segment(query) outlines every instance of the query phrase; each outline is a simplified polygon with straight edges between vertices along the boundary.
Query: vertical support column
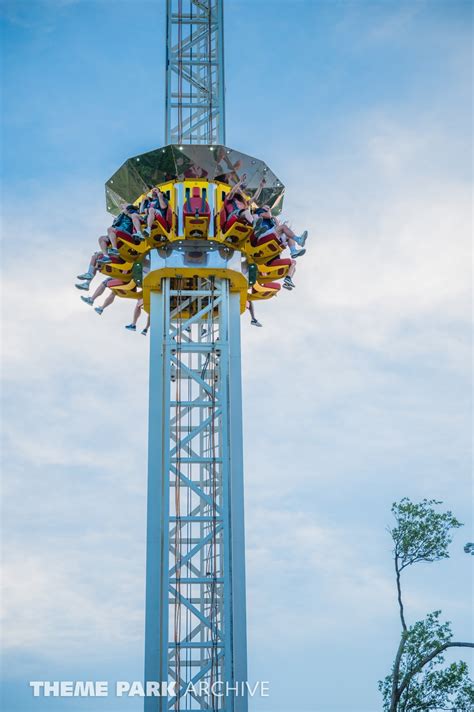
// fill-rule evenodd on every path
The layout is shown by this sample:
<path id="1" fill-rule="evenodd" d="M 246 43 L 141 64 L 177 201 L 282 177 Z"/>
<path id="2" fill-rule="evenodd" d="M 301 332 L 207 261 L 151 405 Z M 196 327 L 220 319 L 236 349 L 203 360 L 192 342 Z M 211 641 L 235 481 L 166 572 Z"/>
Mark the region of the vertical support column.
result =
<path id="1" fill-rule="evenodd" d="M 168 681 L 168 586 L 169 556 L 168 531 L 169 509 L 169 431 L 170 363 L 167 340 L 167 311 L 165 307 L 168 301 L 168 285 L 163 292 L 152 292 L 150 308 L 150 357 L 148 475 L 147 508 L 147 554 L 146 577 L 145 646 L 145 681 Z M 156 712 L 168 709 L 165 698 L 145 697 L 145 712 Z"/>
<path id="2" fill-rule="evenodd" d="M 240 295 L 236 293 L 229 293 L 229 398 L 230 492 L 231 538 L 232 584 L 233 650 L 234 669 L 233 674 L 234 680 L 241 682 L 247 681 L 247 647 L 246 602 L 245 551 L 244 509 L 243 450 L 241 362 L 240 319 Z M 248 704 L 247 699 L 247 690 L 244 695 L 235 699 L 235 712 L 246 712 Z"/>
<path id="3" fill-rule="evenodd" d="M 193 289 L 181 278 L 162 278 L 162 292 L 151 294 L 150 408 L 145 673 L 146 681 L 167 682 L 171 690 L 165 696 L 145 698 L 145 712 L 163 712 L 167 710 L 217 710 L 221 712 L 247 712 L 247 697 L 242 694 L 242 685 L 247 679 L 246 645 L 245 579 L 241 385 L 240 362 L 240 297 L 230 293 L 229 280 L 209 278 L 195 279 Z M 220 693 L 230 687 L 229 695 L 212 694 L 213 684 Z M 232 692 L 238 682 L 239 692 Z"/>
<path id="4" fill-rule="evenodd" d="M 216 7 L 217 23 L 216 48 L 217 62 L 217 80 L 218 92 L 217 90 L 219 112 L 218 117 L 217 136 L 216 134 L 217 143 L 225 145 L 226 141 L 225 120 L 225 79 L 224 56 L 224 19 L 223 0 L 219 0 Z"/>
<path id="5" fill-rule="evenodd" d="M 182 144 L 225 144 L 224 63 L 223 36 L 223 0 L 167 0 L 166 65 L 166 101 L 165 134 L 167 143 Z"/>

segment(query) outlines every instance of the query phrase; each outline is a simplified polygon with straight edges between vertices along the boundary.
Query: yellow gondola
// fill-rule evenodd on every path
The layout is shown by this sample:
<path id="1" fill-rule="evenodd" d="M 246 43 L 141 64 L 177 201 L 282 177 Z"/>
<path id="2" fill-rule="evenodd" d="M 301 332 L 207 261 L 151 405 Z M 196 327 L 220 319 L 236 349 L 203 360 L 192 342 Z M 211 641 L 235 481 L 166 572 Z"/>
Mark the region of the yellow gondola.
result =
<path id="1" fill-rule="evenodd" d="M 125 261 L 134 262 L 148 252 L 151 248 L 151 247 L 146 240 L 141 240 L 121 231 L 117 231 L 117 247 L 119 254 Z"/>
<path id="2" fill-rule="evenodd" d="M 234 214 L 229 220 L 229 208 L 226 204 L 226 197 L 231 190 L 231 186 L 219 180 L 186 179 L 157 184 L 168 201 L 167 214 L 157 210 L 150 234 L 144 239 L 117 230 L 117 248 L 123 263 L 114 261 L 101 266 L 99 271 L 117 281 L 110 288 L 119 297 L 137 299 L 143 295 L 134 279 L 132 269 L 150 250 L 164 247 L 171 242 L 197 239 L 204 240 L 208 239 L 239 251 L 257 268 L 255 281 L 247 295 L 248 284 L 247 280 L 238 288 L 242 293 L 242 310 L 246 299 L 257 300 L 269 299 L 278 293 L 280 286 L 275 280 L 285 279 L 289 272 L 292 260 L 278 258 L 285 248 L 274 232 L 256 239 L 253 230 L 253 225 L 247 224 Z M 147 192 L 138 197 L 133 203 L 138 207 L 151 195 Z M 144 208 L 140 216 L 143 230 L 147 222 L 148 213 Z M 209 237 L 211 220 L 214 220 L 214 229 Z M 182 216 L 178 216 L 178 204 L 182 212 Z M 162 268 L 159 273 L 163 273 L 169 268 Z M 212 274 L 217 274 L 218 270 L 211 269 Z"/>
<path id="3" fill-rule="evenodd" d="M 231 190 L 229 185 L 222 183 L 217 183 L 216 196 L 215 205 L 216 203 L 216 240 L 230 245 L 236 249 L 240 249 L 249 239 L 253 232 L 253 226 L 240 220 L 234 216 L 229 221 L 225 205 L 226 196 Z"/>
<path id="4" fill-rule="evenodd" d="M 107 286 L 118 296 L 123 298 L 138 299 L 142 298 L 142 290 L 138 289 L 137 285 L 133 279 L 129 282 L 125 283 L 118 279 L 116 280 L 112 280 Z"/>
<path id="5" fill-rule="evenodd" d="M 265 264 L 278 257 L 284 249 L 284 247 L 277 237 L 275 233 L 272 233 L 259 239 L 255 239 L 251 240 L 244 245 L 242 250 L 248 257 L 250 261 L 260 265 Z"/>
<path id="6" fill-rule="evenodd" d="M 279 280 L 285 278 L 288 274 L 292 263 L 291 259 L 279 259 L 277 258 L 269 263 L 262 265 L 258 265 L 257 281 L 262 285 L 264 285 L 275 280 Z"/>
<path id="7" fill-rule="evenodd" d="M 174 182 L 168 182 L 159 186 L 161 191 L 164 195 L 168 202 L 168 207 L 166 216 L 162 216 L 160 213 L 156 214 L 154 222 L 149 236 L 146 240 L 146 244 L 151 248 L 162 247 L 169 240 L 171 241 L 176 238 L 177 217 L 176 214 L 176 194 Z M 134 204 L 139 205 L 146 196 L 144 193 Z M 141 219 L 146 223 L 148 215 L 144 214 Z"/>
<path id="8" fill-rule="evenodd" d="M 111 263 L 100 264 L 99 271 L 103 274 L 111 278 L 119 279 L 126 282 L 132 277 L 132 273 L 133 263 L 129 262 L 119 263 L 113 262 L 109 262 Z"/>
<path id="9" fill-rule="evenodd" d="M 248 295 L 248 299 L 251 301 L 261 300 L 265 300 L 270 298 L 276 295 L 280 290 L 280 284 L 276 282 L 273 282 L 262 285 L 257 282 L 252 286 L 252 288 Z"/>

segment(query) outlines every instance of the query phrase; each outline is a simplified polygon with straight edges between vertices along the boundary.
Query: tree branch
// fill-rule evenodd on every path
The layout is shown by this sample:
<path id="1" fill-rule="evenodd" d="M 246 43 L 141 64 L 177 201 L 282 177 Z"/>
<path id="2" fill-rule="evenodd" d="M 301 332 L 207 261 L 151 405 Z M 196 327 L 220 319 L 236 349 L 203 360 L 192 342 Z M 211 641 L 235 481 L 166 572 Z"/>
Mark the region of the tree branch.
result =
<path id="1" fill-rule="evenodd" d="M 397 594 L 399 606 L 400 616 L 402 627 L 404 632 L 408 631 L 407 630 L 407 626 L 405 621 L 404 612 L 404 608 L 402 600 L 400 575 L 401 571 L 398 565 L 398 555 L 396 555 L 395 558 L 396 584 L 397 582 Z"/>
<path id="2" fill-rule="evenodd" d="M 398 691 L 398 684 L 400 672 L 400 663 L 403 653 L 407 639 L 407 635 L 405 631 L 402 634 L 396 657 L 394 662 L 392 680 L 392 688 L 391 697 L 390 712 L 397 712 L 397 705 L 400 698 L 400 695 Z"/>
<path id="3" fill-rule="evenodd" d="M 474 643 L 464 642 L 458 642 L 447 642 L 437 648 L 431 653 L 424 658 L 410 671 L 406 674 L 401 684 L 396 693 L 395 707 L 393 708 L 393 712 L 396 712 L 396 705 L 400 699 L 401 695 L 414 676 L 422 670 L 425 665 L 445 650 L 451 647 L 467 647 L 474 648 Z"/>

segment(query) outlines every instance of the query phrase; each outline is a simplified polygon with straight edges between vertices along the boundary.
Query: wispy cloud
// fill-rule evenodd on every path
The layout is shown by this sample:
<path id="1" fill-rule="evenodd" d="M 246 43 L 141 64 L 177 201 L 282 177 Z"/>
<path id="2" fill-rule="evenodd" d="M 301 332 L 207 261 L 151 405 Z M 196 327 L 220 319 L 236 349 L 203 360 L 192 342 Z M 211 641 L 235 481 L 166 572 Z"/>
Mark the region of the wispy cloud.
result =
<path id="1" fill-rule="evenodd" d="M 378 701 L 374 680 L 388 669 L 398 631 L 388 539 L 384 533 L 391 501 L 404 495 L 440 497 L 467 522 L 469 482 L 470 223 L 469 167 L 465 152 L 470 133 L 458 125 L 460 73 L 431 102 L 410 98 L 400 107 L 400 87 L 393 87 L 392 103 L 362 111 L 359 98 L 352 99 L 353 115 L 332 115 L 331 145 L 314 147 L 310 120 L 300 143 L 308 148 L 295 157 L 283 145 L 266 157 L 288 186 L 285 211 L 296 229 L 309 229 L 308 252 L 297 264 L 296 290 L 255 306 L 264 328 L 254 330 L 243 316 L 243 361 L 246 479 L 248 588 L 252 673 L 257 678 L 269 671 L 285 702 L 284 676 L 312 681 L 317 668 L 318 704 L 322 699 L 347 712 L 354 699 Z M 4 224 L 15 228 L 4 249 L 3 308 L 4 446 L 3 467 L 6 589 L 4 623 L 8 650 L 18 656 L 17 676 L 29 654 L 44 660 L 86 661 L 89 655 L 141 650 L 144 586 L 146 443 L 148 358 L 145 338 L 125 331 L 134 304 L 118 301 L 100 317 L 82 302 L 74 285 L 108 220 L 102 204 L 102 183 L 83 183 L 75 176 L 52 186 L 33 173 L 25 183 L 29 194 L 28 211 L 19 210 L 15 195 L 6 202 Z M 467 624 L 466 591 L 469 586 L 460 532 L 450 563 L 418 573 L 407 597 L 413 617 L 440 605 L 459 630 Z M 357 37 L 372 46 L 403 34 L 418 9 L 405 4 L 398 15 L 387 12 L 372 37 Z M 334 703 L 334 659 L 348 677 L 348 687 Z M 287 125 L 300 127 L 301 118 L 294 109 Z M 445 59 L 462 65 L 458 50 Z M 308 76 L 305 91 L 312 91 L 313 74 Z"/>

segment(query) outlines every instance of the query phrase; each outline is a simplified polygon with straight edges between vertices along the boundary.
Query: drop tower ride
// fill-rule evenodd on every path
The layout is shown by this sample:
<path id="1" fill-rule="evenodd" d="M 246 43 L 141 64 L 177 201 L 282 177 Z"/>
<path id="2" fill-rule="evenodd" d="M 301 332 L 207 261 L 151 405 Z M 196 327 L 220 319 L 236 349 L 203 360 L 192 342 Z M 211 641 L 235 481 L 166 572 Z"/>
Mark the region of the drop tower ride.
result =
<path id="1" fill-rule="evenodd" d="M 119 282 L 110 288 L 121 298 L 142 299 L 151 318 L 150 347 L 145 665 L 145 681 L 168 682 L 169 694 L 145 698 L 145 712 L 172 710 L 218 710 L 222 712 L 247 712 L 248 702 L 241 686 L 247 679 L 240 319 L 247 302 L 276 296 L 291 261 L 278 259 L 283 248 L 274 235 L 256 241 L 252 226 L 227 213 L 225 199 L 238 181 L 250 204 L 270 206 L 274 215 L 280 212 L 285 188 L 264 162 L 225 146 L 223 0 L 167 0 L 165 146 L 127 160 L 106 184 L 107 209 L 118 214 L 124 201 L 138 206 L 153 187 L 159 187 L 169 206 L 157 219 L 145 241 L 119 232 L 118 246 L 120 260 L 101 269 Z"/>

